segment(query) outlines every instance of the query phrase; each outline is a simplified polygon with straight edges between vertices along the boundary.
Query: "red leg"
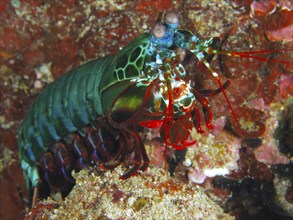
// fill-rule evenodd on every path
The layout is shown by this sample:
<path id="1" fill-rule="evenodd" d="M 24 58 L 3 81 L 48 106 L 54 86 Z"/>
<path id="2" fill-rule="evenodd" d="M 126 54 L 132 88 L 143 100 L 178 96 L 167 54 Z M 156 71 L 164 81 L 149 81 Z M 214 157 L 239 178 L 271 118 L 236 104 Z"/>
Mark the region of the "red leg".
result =
<path id="1" fill-rule="evenodd" d="M 200 113 L 196 107 L 195 107 L 192 112 L 192 120 L 197 131 L 197 132 L 202 134 L 206 132 L 201 128 L 201 124 L 202 120 L 200 114 Z"/>
<path id="2" fill-rule="evenodd" d="M 208 100 L 201 94 L 196 90 L 193 90 L 193 92 L 196 98 L 200 103 L 202 106 L 202 108 L 204 115 L 206 126 L 207 128 L 212 129 L 214 126 L 213 127 L 212 122 L 213 116 L 212 118 L 212 113 Z M 201 120 L 200 114 L 196 108 L 194 108 L 194 109 L 198 123 L 193 116 L 193 121 L 196 122 L 195 125 L 200 124 Z M 200 133 L 203 133 L 202 130 L 197 131 Z"/>
<path id="3" fill-rule="evenodd" d="M 124 180 L 136 174 L 139 169 L 143 171 L 145 171 L 147 168 L 149 164 L 149 159 L 145 150 L 145 148 L 143 142 L 139 136 L 135 131 L 130 131 L 133 136 L 134 136 L 135 140 L 135 147 L 134 151 L 135 155 L 135 163 L 133 167 L 126 173 L 122 176 L 120 178 Z M 143 162 L 143 166 L 142 164 Z"/>

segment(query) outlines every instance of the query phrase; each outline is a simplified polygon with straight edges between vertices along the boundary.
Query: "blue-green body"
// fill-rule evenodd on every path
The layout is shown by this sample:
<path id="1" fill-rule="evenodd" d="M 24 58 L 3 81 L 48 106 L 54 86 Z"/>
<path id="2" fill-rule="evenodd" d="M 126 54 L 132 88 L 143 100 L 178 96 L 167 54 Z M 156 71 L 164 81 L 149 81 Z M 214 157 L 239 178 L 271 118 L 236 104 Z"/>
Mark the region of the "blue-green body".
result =
<path id="1" fill-rule="evenodd" d="M 130 79 L 139 77 L 144 61 L 140 60 L 136 74 L 128 75 L 121 75 L 120 72 L 125 69 L 124 63 L 128 63 L 132 53 L 136 48 L 137 44 L 123 48 L 125 49 L 116 55 L 88 62 L 68 72 L 48 86 L 41 92 L 28 111 L 19 129 L 18 138 L 18 142 L 20 154 L 21 164 L 28 187 L 37 185 L 39 180 L 36 163 L 47 149 L 47 147 L 63 139 L 66 135 L 76 132 L 82 132 L 82 128 L 87 125 L 92 125 L 97 118 L 104 115 L 109 109 L 113 101 L 116 97 L 128 84 Z M 145 34 L 136 40 L 139 47 L 147 45 L 149 35 Z M 121 82 L 118 88 L 113 87 L 114 84 Z M 135 59 L 129 64 L 136 65 Z M 118 60 L 123 61 L 119 63 Z"/>
<path id="2" fill-rule="evenodd" d="M 103 114 L 101 102 L 101 95 L 99 92 L 93 93 L 94 89 L 98 91 L 102 75 L 96 73 L 104 72 L 107 65 L 100 65 L 110 59 L 103 59 L 87 63 L 69 72 L 56 81 L 46 87 L 40 94 L 31 106 L 19 129 L 19 137 L 18 135 L 21 163 L 22 167 L 24 171 L 24 175 L 28 178 L 26 182 L 31 181 L 34 187 L 39 179 L 36 169 L 35 163 L 43 154 L 47 149 L 50 144 L 60 141 L 66 134 L 78 131 L 78 129 L 93 122 L 98 116 Z"/>

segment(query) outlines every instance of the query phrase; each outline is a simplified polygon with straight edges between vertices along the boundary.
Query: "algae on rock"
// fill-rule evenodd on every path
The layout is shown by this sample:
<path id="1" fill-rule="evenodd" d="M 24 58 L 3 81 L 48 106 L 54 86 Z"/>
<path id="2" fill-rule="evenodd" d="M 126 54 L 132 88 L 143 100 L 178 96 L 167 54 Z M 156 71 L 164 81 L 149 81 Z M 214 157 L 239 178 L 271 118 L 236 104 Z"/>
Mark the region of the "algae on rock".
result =
<path id="1" fill-rule="evenodd" d="M 221 208 L 211 200 L 207 196 L 198 185 L 191 183 L 183 183 L 168 176 L 165 170 L 157 168 L 151 166 L 148 170 L 130 178 L 125 180 L 118 179 L 124 172 L 120 166 L 115 169 L 110 171 L 97 171 L 97 168 L 89 168 L 81 171 L 75 174 L 76 184 L 72 191 L 60 205 L 59 209 L 49 210 L 45 210 L 37 215 L 39 219 L 47 218 L 50 219 L 202 219 L 217 220 L 222 219 L 229 220 L 235 218 L 223 212 Z M 51 198 L 45 202 L 52 202 Z"/>

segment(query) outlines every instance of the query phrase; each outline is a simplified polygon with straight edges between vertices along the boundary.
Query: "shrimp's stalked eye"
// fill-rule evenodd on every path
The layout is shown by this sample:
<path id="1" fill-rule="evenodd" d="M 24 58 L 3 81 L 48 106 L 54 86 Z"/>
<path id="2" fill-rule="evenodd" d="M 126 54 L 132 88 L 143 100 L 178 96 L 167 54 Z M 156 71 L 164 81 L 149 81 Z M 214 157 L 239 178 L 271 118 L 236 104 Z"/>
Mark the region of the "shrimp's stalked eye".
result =
<path id="1" fill-rule="evenodd" d="M 169 11 L 171 12 L 166 13 L 164 17 L 164 21 L 166 25 L 170 28 L 174 29 L 178 27 L 179 23 L 179 18 L 177 13 L 173 11 Z"/>
<path id="2" fill-rule="evenodd" d="M 165 35 L 166 31 L 166 27 L 161 23 L 158 23 L 154 24 L 154 25 L 151 30 L 151 34 L 156 38 L 163 38 Z"/>

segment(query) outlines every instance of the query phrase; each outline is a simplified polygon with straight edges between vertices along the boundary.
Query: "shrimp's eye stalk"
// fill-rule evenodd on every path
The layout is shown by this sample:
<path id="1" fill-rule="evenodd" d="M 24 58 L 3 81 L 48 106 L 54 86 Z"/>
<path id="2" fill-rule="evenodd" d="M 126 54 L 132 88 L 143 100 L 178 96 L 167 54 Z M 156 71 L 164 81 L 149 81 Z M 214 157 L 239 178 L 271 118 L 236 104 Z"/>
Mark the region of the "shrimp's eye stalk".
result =
<path id="1" fill-rule="evenodd" d="M 162 38 L 164 37 L 166 32 L 166 28 L 163 24 L 159 23 L 158 23 L 154 24 L 154 25 L 151 30 L 151 34 L 156 38 Z"/>
<path id="2" fill-rule="evenodd" d="M 164 21 L 168 28 L 172 29 L 176 29 L 178 27 L 179 23 L 178 19 L 179 21 L 178 14 L 176 12 L 172 11 L 168 12 L 167 12 L 164 17 Z"/>
<path id="3" fill-rule="evenodd" d="M 160 23 L 156 23 L 152 28 L 150 33 L 151 33 L 150 41 L 155 45 L 161 47 L 166 47 L 168 48 L 173 44 L 174 32 L 167 28 L 165 24 Z"/>

